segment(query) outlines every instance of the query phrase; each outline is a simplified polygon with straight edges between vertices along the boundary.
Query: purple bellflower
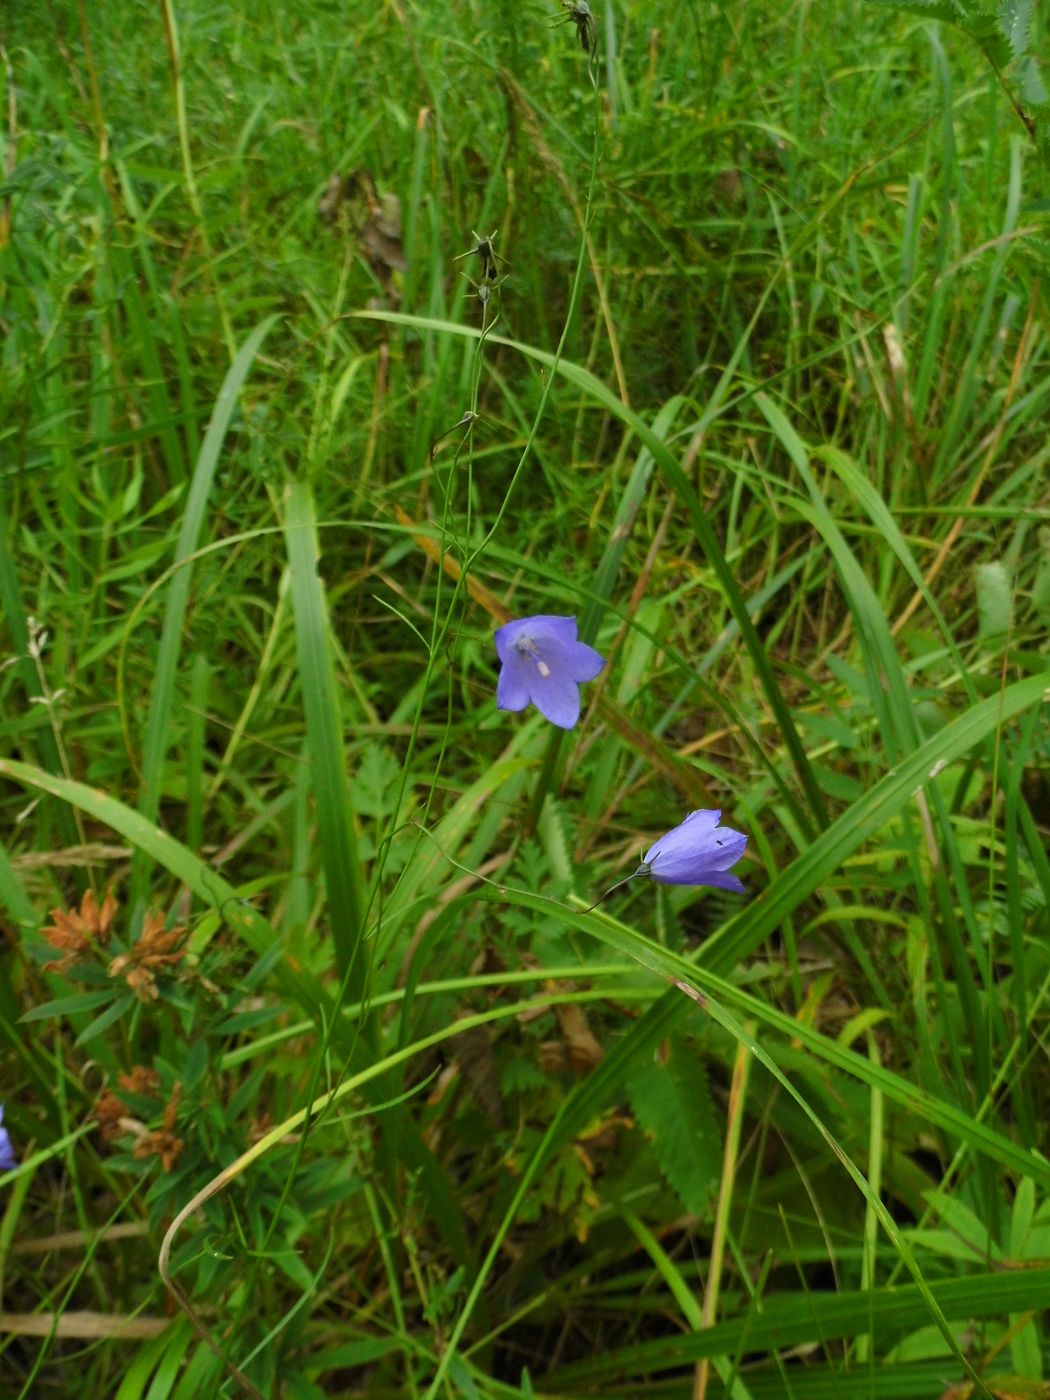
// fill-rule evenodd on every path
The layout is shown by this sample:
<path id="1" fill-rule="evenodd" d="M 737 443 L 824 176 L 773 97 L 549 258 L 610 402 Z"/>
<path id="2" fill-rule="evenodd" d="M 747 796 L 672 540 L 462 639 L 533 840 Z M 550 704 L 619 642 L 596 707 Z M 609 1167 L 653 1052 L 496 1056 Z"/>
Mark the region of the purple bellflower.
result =
<path id="1" fill-rule="evenodd" d="M 606 890 L 586 912 L 593 910 L 611 893 L 637 878 L 649 878 L 659 883 L 710 886 L 743 893 L 745 887 L 738 877 L 728 872 L 729 868 L 737 863 L 743 855 L 747 840 L 746 835 L 720 825 L 721 810 L 698 810 L 689 813 L 682 823 L 655 842 L 644 855 L 642 863 L 636 871 Z"/>
<path id="2" fill-rule="evenodd" d="M 745 835 L 729 828 L 720 826 L 721 810 L 698 810 L 689 813 L 682 823 L 655 842 L 645 854 L 639 872 L 660 883 L 710 886 L 743 893 L 745 887 L 739 878 L 728 871 L 742 858 L 747 840 Z"/>
<path id="3" fill-rule="evenodd" d="M 8 1133 L 4 1127 L 0 1126 L 0 1173 L 5 1173 L 15 1169 L 18 1165 Z M 0 1104 L 0 1125 L 3 1121 L 3 1106 Z"/>
<path id="4" fill-rule="evenodd" d="M 577 639 L 577 621 L 575 617 L 540 615 L 509 622 L 495 632 L 495 644 L 501 664 L 496 703 L 501 710 L 520 711 L 532 702 L 547 720 L 564 729 L 572 729 L 580 714 L 579 684 L 594 679 L 605 665 L 604 659 L 591 647 Z"/>

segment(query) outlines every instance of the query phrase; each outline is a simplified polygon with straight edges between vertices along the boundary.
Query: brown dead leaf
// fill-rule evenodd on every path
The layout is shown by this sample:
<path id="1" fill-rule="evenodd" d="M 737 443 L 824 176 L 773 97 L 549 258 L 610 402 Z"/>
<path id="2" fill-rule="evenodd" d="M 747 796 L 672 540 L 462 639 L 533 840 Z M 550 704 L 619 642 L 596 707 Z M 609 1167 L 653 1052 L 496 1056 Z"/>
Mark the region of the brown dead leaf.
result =
<path id="1" fill-rule="evenodd" d="M 138 1340 L 156 1337 L 171 1327 L 171 1319 L 166 1317 L 128 1316 L 121 1314 L 106 1314 L 89 1311 L 66 1311 L 58 1315 L 48 1312 L 27 1314 L 0 1313 L 0 1334 L 66 1339 L 99 1340 L 109 1338 L 133 1339 Z"/>
<path id="2" fill-rule="evenodd" d="M 18 870 L 33 870 L 41 868 L 49 870 L 71 867 L 89 867 L 105 860 L 115 861 L 128 859 L 132 854 L 131 848 L 100 843 L 89 843 L 61 849 L 22 853 L 12 857 L 12 863 Z"/>
<path id="3" fill-rule="evenodd" d="M 402 508 L 396 507 L 396 513 L 399 523 L 411 530 L 413 540 L 432 561 L 442 566 L 447 575 L 454 581 L 458 581 L 462 572 L 461 563 L 449 552 L 443 552 L 437 540 L 420 531 L 419 525 Z M 502 625 L 511 620 L 512 615 L 494 594 L 477 581 L 473 574 L 468 574 L 467 586 L 470 596 L 484 608 L 495 621 Z"/>
<path id="4" fill-rule="evenodd" d="M 620 1130 L 633 1131 L 636 1125 L 633 1118 L 623 1113 L 613 1112 L 603 1119 L 596 1122 L 579 1134 L 577 1138 L 577 1142 L 589 1144 L 591 1148 L 597 1151 L 607 1152 L 612 1150 L 618 1141 Z"/>
<path id="5" fill-rule="evenodd" d="M 583 1008 L 575 1004 L 561 1004 L 554 1008 L 565 1043 L 570 1067 L 579 1072 L 589 1071 L 603 1060 L 605 1052 L 590 1030 Z"/>
<path id="6" fill-rule="evenodd" d="M 103 1141 L 112 1142 L 128 1130 L 123 1124 L 128 1114 L 127 1105 L 110 1090 L 106 1089 L 102 1093 L 96 1103 L 91 1115 L 99 1124 Z"/>
<path id="7" fill-rule="evenodd" d="M 569 1059 L 565 1044 L 560 1040 L 541 1042 L 538 1047 L 537 1061 L 541 1069 L 548 1073 L 560 1073 L 566 1071 L 569 1067 Z"/>
<path id="8" fill-rule="evenodd" d="M 263 1110 L 254 1117 L 251 1123 L 249 1131 L 249 1143 L 254 1144 L 262 1140 L 273 1129 L 273 1121 L 271 1113 L 267 1110 Z"/>
<path id="9" fill-rule="evenodd" d="M 1050 1385 L 1038 1379 L 1006 1375 L 984 1376 L 985 1383 L 996 1400 L 1050 1400 Z M 970 1400 L 975 1392 L 971 1382 L 963 1382 L 949 1387 L 942 1395 L 940 1400 Z"/>
<path id="10" fill-rule="evenodd" d="M 100 1094 L 91 1115 L 99 1123 L 102 1139 L 111 1143 L 128 1132 L 136 1137 L 132 1155 L 141 1158 L 159 1154 L 167 1170 L 174 1164 L 184 1144 L 173 1134 L 181 1086 L 177 1082 L 165 1109 L 162 1129 L 151 1132 L 137 1119 L 132 1116 L 128 1105 L 122 1096 L 107 1088 Z M 119 1074 L 118 1081 L 122 1094 L 159 1097 L 160 1077 L 154 1070 L 138 1064 L 130 1072 Z"/>
<path id="11" fill-rule="evenodd" d="M 504 1110 L 495 1058 L 492 1049 L 492 1037 L 485 1027 L 479 1026 L 457 1035 L 455 1062 L 458 1066 L 473 1098 L 486 1117 L 497 1127 L 502 1126 L 504 1121 Z"/>

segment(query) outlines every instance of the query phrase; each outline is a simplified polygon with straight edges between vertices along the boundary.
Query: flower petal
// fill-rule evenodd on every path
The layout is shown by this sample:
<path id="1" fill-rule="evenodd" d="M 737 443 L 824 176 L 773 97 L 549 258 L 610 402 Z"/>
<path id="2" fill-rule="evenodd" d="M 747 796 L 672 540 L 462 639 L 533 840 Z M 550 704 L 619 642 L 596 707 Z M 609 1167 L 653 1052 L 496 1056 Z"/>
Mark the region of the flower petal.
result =
<path id="1" fill-rule="evenodd" d="M 506 661 L 509 650 L 520 635 L 524 632 L 528 633 L 530 625 L 535 619 L 528 618 L 511 621 L 497 629 L 493 636 L 498 656 L 501 662 Z"/>
<path id="2" fill-rule="evenodd" d="M 643 858 L 652 878 L 660 883 L 705 885 L 740 891 L 744 888 L 738 877 L 725 873 L 743 857 L 747 839 L 745 835 L 730 828 L 720 826 L 721 810 L 698 810 L 689 814 L 681 824 L 655 842 Z"/>
<path id="3" fill-rule="evenodd" d="M 526 620 L 529 634 L 536 642 L 551 641 L 569 644 L 576 641 L 578 633 L 578 624 L 575 616 L 550 615 L 537 615 Z"/>
<path id="4" fill-rule="evenodd" d="M 681 824 L 667 833 L 651 846 L 642 859 L 650 865 L 660 857 L 672 858 L 680 854 L 690 855 L 705 848 L 705 842 L 718 825 L 722 810 L 705 810 L 701 809 L 689 813 Z"/>
<path id="5" fill-rule="evenodd" d="M 747 841 L 746 836 L 729 828 L 718 827 L 717 849 L 711 852 L 711 865 L 713 869 L 727 870 L 743 857 Z"/>
<path id="6" fill-rule="evenodd" d="M 565 648 L 566 666 L 572 679 L 578 683 L 586 682 L 596 678 L 605 666 L 605 660 L 595 649 L 584 643 L 576 641 Z"/>
<path id="7" fill-rule="evenodd" d="M 5 1172 L 13 1170 L 19 1165 L 13 1149 L 7 1129 L 0 1127 L 0 1172 Z M 3 1106 L 0 1104 L 0 1125 L 3 1121 Z"/>
<path id="8" fill-rule="evenodd" d="M 542 677 L 536 672 L 530 676 L 530 698 L 546 719 L 564 729 L 571 729 L 579 719 L 580 707 L 579 691 L 576 683 L 552 669 L 548 677 Z"/>
<path id="9" fill-rule="evenodd" d="M 727 872 L 710 872 L 703 882 L 705 886 L 724 889 L 730 891 L 741 893 L 746 892 L 745 884 L 735 875 Z"/>
<path id="10" fill-rule="evenodd" d="M 702 885 L 710 883 L 709 876 L 718 873 L 702 853 L 689 855 L 684 854 L 665 859 L 658 858 L 650 864 L 650 875 L 653 880 L 660 883 L 675 884 Z"/>
<path id="11" fill-rule="evenodd" d="M 579 718 L 580 702 L 577 686 L 582 681 L 593 679 L 604 667 L 605 661 L 594 649 L 578 641 L 578 625 L 575 616 L 536 615 L 507 623 L 495 632 L 494 641 L 502 666 L 497 689 L 497 703 L 501 709 L 520 710 L 531 700 L 549 721 L 563 728 L 572 728 Z"/>
<path id="12" fill-rule="evenodd" d="M 516 653 L 512 647 L 507 654 L 500 672 L 497 689 L 497 706 L 501 709 L 511 711 L 520 711 L 527 706 L 531 698 L 530 685 L 531 677 L 529 664 Z"/>

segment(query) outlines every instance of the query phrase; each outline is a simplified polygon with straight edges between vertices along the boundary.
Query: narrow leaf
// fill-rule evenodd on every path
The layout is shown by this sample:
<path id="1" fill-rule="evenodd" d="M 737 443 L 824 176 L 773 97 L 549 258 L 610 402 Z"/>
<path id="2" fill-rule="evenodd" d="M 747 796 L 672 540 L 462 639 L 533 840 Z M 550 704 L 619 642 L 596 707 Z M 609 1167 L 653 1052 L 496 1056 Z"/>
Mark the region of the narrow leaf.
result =
<path id="1" fill-rule="evenodd" d="M 362 1000 L 367 978 L 367 963 L 362 943 L 366 896 L 357 847 L 357 838 L 346 772 L 345 745 L 341 728 L 323 582 L 319 574 L 320 559 L 312 493 L 308 482 L 292 482 L 286 490 L 286 533 L 301 690 L 320 836 L 330 926 L 340 975 L 349 975 L 348 992 L 351 1000 Z"/>

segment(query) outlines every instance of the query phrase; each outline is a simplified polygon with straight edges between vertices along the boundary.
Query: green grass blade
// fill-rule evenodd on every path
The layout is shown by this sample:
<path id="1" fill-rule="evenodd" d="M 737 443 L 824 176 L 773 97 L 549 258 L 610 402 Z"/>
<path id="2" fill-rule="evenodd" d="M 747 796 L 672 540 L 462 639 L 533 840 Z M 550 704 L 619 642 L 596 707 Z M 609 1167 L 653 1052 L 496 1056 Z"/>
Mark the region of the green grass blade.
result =
<path id="1" fill-rule="evenodd" d="M 2 493 L 0 491 L 0 603 L 9 628 L 16 658 L 15 667 L 27 706 L 39 688 L 39 679 L 29 649 L 30 644 L 28 618 L 22 599 Z M 35 729 L 35 737 L 44 765 L 55 774 L 63 772 L 56 738 L 50 725 L 44 724 Z M 77 841 L 78 834 L 71 810 L 59 810 L 58 821 L 63 840 L 70 845 Z"/>
<path id="2" fill-rule="evenodd" d="M 923 1298 L 917 1285 L 905 1285 L 891 1289 L 766 1297 L 761 1309 L 747 1316 L 745 1328 L 741 1320 L 724 1321 L 704 1330 L 613 1350 L 608 1356 L 566 1365 L 545 1379 L 553 1391 L 609 1381 L 621 1373 L 657 1373 L 690 1364 L 705 1357 L 732 1356 L 744 1348 L 749 1352 L 772 1351 L 813 1342 L 827 1342 L 877 1328 L 880 1345 L 913 1329 L 923 1309 Z M 985 1273 L 965 1278 L 933 1281 L 928 1288 L 939 1309 L 949 1321 L 1002 1316 L 1009 1312 L 1042 1307 L 1050 1290 L 1050 1268 L 1029 1271 Z M 858 1367 L 853 1387 L 840 1394 L 866 1394 L 867 1366 Z"/>
<path id="3" fill-rule="evenodd" d="M 367 893 L 358 856 L 356 830 L 346 770 L 346 750 L 340 722 L 324 588 L 319 572 L 320 559 L 312 493 L 309 484 L 299 480 L 286 488 L 286 536 L 302 698 L 315 797 L 330 923 L 337 965 L 351 1000 L 362 1001 L 368 977 L 368 962 L 363 940 Z"/>
<path id="4" fill-rule="evenodd" d="M 746 1016 L 760 1021 L 790 1039 L 796 1039 L 818 1057 L 966 1143 L 985 1156 L 1022 1175 L 1034 1176 L 1050 1190 L 1050 1164 L 1043 1156 L 1019 1146 L 953 1104 L 915 1086 L 907 1080 L 753 996 L 708 969 L 702 962 L 694 963 L 663 948 L 635 930 L 603 914 L 579 914 L 553 901 L 527 892 L 505 888 L 500 893 L 484 892 L 478 897 L 528 908 L 548 918 L 558 918 L 568 926 L 596 937 L 621 954 L 627 954 L 658 975 L 672 981 L 694 982 Z"/>

